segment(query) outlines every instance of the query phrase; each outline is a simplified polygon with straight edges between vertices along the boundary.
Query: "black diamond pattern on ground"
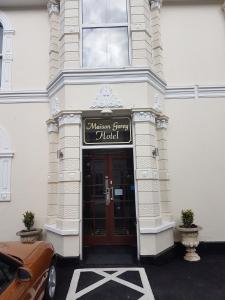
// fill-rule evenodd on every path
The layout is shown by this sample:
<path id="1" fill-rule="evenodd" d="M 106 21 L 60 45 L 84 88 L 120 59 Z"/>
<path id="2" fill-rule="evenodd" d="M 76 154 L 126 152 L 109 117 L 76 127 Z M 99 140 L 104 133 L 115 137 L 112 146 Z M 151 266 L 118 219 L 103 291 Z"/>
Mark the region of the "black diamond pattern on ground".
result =
<path id="1" fill-rule="evenodd" d="M 118 276 L 118 278 L 120 278 L 127 281 L 137 285 L 141 287 L 143 287 L 142 281 L 141 280 L 140 275 L 138 271 L 128 271 L 126 272 L 125 272 Z"/>
<path id="2" fill-rule="evenodd" d="M 86 294 L 80 297 L 79 296 L 79 300 L 129 300 L 136 300 L 140 299 L 143 295 L 143 293 L 141 293 L 121 284 L 113 281 L 110 281 L 106 283 Z"/>
<path id="3" fill-rule="evenodd" d="M 104 278 L 104 277 L 100 275 L 95 273 L 96 272 L 81 272 L 80 275 L 77 288 L 76 293 L 93 284 Z"/>

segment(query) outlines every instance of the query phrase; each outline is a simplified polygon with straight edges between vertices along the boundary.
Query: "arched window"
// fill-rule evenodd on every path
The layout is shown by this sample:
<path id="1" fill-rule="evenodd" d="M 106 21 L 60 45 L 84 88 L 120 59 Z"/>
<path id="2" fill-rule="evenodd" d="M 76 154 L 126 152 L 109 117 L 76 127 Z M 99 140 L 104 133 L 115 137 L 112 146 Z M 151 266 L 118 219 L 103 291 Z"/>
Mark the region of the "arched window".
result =
<path id="1" fill-rule="evenodd" d="M 11 74 L 12 58 L 13 60 L 12 53 L 12 42 L 14 31 L 7 17 L 4 13 L 0 11 L 0 90 L 10 90 L 11 88 Z"/>
<path id="2" fill-rule="evenodd" d="M 11 163 L 13 155 L 13 152 L 12 152 L 10 140 L 8 134 L 4 129 L 0 127 L 0 202 L 3 201 L 10 201 L 11 199 Z"/>

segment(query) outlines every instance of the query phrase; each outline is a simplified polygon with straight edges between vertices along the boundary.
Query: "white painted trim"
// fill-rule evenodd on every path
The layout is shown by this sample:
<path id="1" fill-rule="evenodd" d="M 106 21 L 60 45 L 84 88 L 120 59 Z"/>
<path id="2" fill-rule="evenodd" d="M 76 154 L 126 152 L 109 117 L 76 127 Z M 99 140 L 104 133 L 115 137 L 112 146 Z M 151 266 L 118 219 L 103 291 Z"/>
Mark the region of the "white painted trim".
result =
<path id="1" fill-rule="evenodd" d="M 5 158 L 11 158 L 15 155 L 14 154 L 13 152 L 0 152 L 0 158 L 4 157 Z"/>
<path id="2" fill-rule="evenodd" d="M 2 60 L 2 69 L 0 81 L 0 90 L 10 90 L 11 88 L 11 82 L 12 76 L 11 71 L 12 67 L 13 55 L 13 35 L 15 31 L 14 31 L 8 18 L 4 12 L 0 11 L 0 22 L 3 26 L 3 39 Z"/>
<path id="3" fill-rule="evenodd" d="M 0 91 L 0 104 L 6 104 L 25 103 L 48 103 L 49 101 L 48 96 L 46 91 Z"/>
<path id="4" fill-rule="evenodd" d="M 133 148 L 133 144 L 125 145 L 127 144 L 115 145 L 112 144 L 108 145 L 103 144 L 101 145 L 87 145 L 89 146 L 82 145 L 82 149 L 89 149 L 87 150 L 96 149 L 114 149 L 129 148 Z"/>
<path id="5" fill-rule="evenodd" d="M 194 86 L 188 86 L 172 87 L 168 87 L 166 88 L 165 99 L 195 99 L 197 100 L 203 98 L 224 98 L 225 96 L 225 85 L 214 85 L 206 86 L 200 85 L 196 85 Z"/>
<path id="6" fill-rule="evenodd" d="M 164 221 L 160 226 L 154 227 L 144 228 L 140 228 L 140 233 L 143 234 L 156 234 L 169 229 L 174 228 L 176 224 L 174 223 L 176 222 L 166 222 Z"/>
<path id="7" fill-rule="evenodd" d="M 47 89 L 49 96 L 53 96 L 58 91 L 65 85 L 75 85 L 98 84 L 102 84 L 125 83 L 148 83 L 158 90 L 159 92 L 164 93 L 165 91 L 166 83 L 152 71 L 148 68 L 128 67 L 123 68 L 110 68 L 100 69 L 96 68 L 94 69 L 90 69 L 68 70 L 60 72 L 56 78 L 48 85 Z"/>
<path id="8" fill-rule="evenodd" d="M 136 228 L 137 246 L 137 259 L 140 260 L 140 233 L 139 214 L 139 204 L 138 191 L 138 187 L 136 177 L 136 173 L 137 167 L 136 169 L 137 163 L 136 145 L 136 141 L 135 139 L 136 137 L 135 126 L 134 122 L 132 122 L 133 140 L 133 163 L 134 177 L 135 195 L 135 203 L 136 221 Z"/>
<path id="9" fill-rule="evenodd" d="M 14 155 L 14 154 L 11 149 L 11 143 L 10 138 L 7 131 L 3 128 L 0 127 L 0 202 L 10 201 L 11 199 L 11 173 L 12 159 Z"/>
<path id="10" fill-rule="evenodd" d="M 56 224 L 50 224 L 52 225 L 46 224 L 45 223 L 44 227 L 46 230 L 57 234 L 59 235 L 66 236 L 72 236 L 76 235 L 75 236 L 79 235 L 79 231 L 77 230 L 67 230 L 69 229 L 65 230 L 65 229 L 63 230 L 56 227 Z"/>
<path id="11" fill-rule="evenodd" d="M 155 299 L 147 276 L 144 268 L 92 268 L 90 269 L 76 269 L 73 274 L 73 276 L 71 280 L 69 289 L 67 295 L 66 300 L 71 300 L 80 299 L 81 297 L 86 295 L 92 291 L 99 288 L 108 282 L 114 281 L 135 291 L 137 291 L 143 294 L 139 299 L 146 300 L 153 300 Z M 87 272 L 91 272 L 101 276 L 103 278 L 94 283 L 89 285 L 81 290 L 77 291 L 77 288 L 81 273 Z M 120 278 L 119 276 L 128 271 L 135 271 L 139 273 L 141 279 L 142 287 L 129 281 Z M 109 275 L 108 271 L 112 271 L 113 273 Z"/>

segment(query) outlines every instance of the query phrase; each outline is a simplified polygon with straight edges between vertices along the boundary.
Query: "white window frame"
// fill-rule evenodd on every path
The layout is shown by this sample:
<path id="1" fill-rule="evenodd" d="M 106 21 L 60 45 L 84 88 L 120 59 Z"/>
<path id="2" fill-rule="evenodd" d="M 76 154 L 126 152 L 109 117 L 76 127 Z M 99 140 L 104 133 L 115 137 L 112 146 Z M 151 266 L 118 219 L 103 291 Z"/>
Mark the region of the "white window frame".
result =
<path id="1" fill-rule="evenodd" d="M 6 130 L 0 127 L 0 202 L 11 201 L 11 171 L 12 159 L 14 155 L 14 154 L 11 149 L 11 145 L 10 141 L 9 136 Z"/>
<path id="2" fill-rule="evenodd" d="M 79 16 L 80 20 L 80 47 L 80 59 L 81 59 L 80 63 L 80 67 L 83 68 L 89 69 L 90 67 L 86 67 L 83 66 L 83 29 L 100 28 L 104 29 L 105 28 L 118 28 L 125 27 L 127 28 L 128 40 L 128 65 L 126 65 L 119 67 L 111 66 L 99 67 L 91 67 L 92 68 L 92 69 L 97 68 L 95 69 L 119 68 L 129 67 L 131 64 L 131 39 L 130 20 L 130 0 L 126 0 L 127 6 L 127 22 L 123 23 L 106 23 L 92 24 L 86 25 L 88 24 L 83 24 L 83 0 L 80 0 L 79 6 L 80 8 L 80 12 Z"/>
<path id="3" fill-rule="evenodd" d="M 0 12 L 0 23 L 2 24 L 3 28 L 3 35 L 2 56 L 2 67 L 0 91 L 4 91 L 11 90 L 12 63 L 13 59 L 13 36 L 15 31 L 13 29 L 11 25 L 7 16 L 1 11 Z"/>

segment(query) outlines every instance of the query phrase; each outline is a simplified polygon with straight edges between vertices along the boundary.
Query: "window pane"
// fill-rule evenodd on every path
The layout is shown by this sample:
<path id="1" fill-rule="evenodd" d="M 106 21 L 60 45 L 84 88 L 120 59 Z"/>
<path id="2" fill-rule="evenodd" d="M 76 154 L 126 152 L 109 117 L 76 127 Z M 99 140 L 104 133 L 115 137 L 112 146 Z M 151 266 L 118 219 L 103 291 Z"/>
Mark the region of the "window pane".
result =
<path id="1" fill-rule="evenodd" d="M 129 61 L 128 56 L 128 33 L 126 27 L 122 27 L 118 28 L 106 28 L 84 29 L 83 32 L 83 67 L 113 67 L 124 66 L 128 65 Z"/>
<path id="2" fill-rule="evenodd" d="M 83 0 L 83 24 L 91 24 L 112 23 L 122 23 L 127 22 L 127 6 L 126 1 L 128 0 Z"/>
<path id="3" fill-rule="evenodd" d="M 2 49 L 3 35 L 3 28 L 1 22 L 0 25 L 0 55 L 2 53 Z"/>

